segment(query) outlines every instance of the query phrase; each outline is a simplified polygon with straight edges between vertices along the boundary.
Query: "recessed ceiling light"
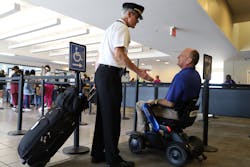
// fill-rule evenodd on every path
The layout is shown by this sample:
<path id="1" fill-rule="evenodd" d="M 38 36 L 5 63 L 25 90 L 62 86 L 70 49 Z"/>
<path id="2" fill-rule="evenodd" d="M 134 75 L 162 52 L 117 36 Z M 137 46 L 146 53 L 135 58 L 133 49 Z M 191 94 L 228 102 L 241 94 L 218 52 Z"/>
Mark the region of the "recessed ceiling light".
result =
<path id="1" fill-rule="evenodd" d="M 164 62 L 164 64 L 169 64 L 169 62 Z"/>
<path id="2" fill-rule="evenodd" d="M 160 62 L 160 59 L 156 59 L 157 62 Z"/>
<path id="3" fill-rule="evenodd" d="M 140 64 L 143 66 L 146 64 L 142 63 Z"/>

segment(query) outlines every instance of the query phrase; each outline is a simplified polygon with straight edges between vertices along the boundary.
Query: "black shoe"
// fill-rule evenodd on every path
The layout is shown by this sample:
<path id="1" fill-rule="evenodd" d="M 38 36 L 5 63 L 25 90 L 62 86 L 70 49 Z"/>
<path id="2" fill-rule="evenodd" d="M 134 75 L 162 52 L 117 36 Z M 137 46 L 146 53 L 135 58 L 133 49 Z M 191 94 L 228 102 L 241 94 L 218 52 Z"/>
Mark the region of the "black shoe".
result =
<path id="1" fill-rule="evenodd" d="M 93 157 L 92 155 L 91 162 L 92 163 L 101 163 L 106 161 L 105 156 L 99 157 Z"/>
<path id="2" fill-rule="evenodd" d="M 135 165 L 136 164 L 132 161 L 126 161 L 124 160 L 120 162 L 118 166 L 121 167 L 134 167 Z"/>
<path id="3" fill-rule="evenodd" d="M 108 164 L 108 163 L 104 166 L 107 167 L 134 167 L 135 166 L 134 162 L 130 161 L 121 161 L 123 162 L 119 162 L 112 164 Z"/>
<path id="4" fill-rule="evenodd" d="M 117 162 L 113 164 L 111 164 L 107 163 L 105 167 L 134 167 L 135 165 L 136 164 L 132 161 L 126 161 L 119 156 L 119 158 L 118 162 Z"/>

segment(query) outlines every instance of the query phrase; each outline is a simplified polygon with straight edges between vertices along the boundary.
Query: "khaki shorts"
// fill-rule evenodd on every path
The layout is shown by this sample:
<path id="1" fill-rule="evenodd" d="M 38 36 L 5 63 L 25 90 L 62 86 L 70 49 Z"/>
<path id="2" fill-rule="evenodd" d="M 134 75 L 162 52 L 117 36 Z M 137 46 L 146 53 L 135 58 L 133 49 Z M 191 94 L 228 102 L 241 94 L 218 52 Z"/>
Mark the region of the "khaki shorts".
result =
<path id="1" fill-rule="evenodd" d="M 154 113 L 157 117 L 162 117 L 170 119 L 178 120 L 178 115 L 176 111 L 170 108 L 165 107 L 158 105 L 156 105 L 152 107 L 152 109 Z M 142 131 L 143 132 L 145 130 L 146 118 L 143 111 L 141 109 L 142 105 L 146 103 L 145 101 L 140 101 L 136 103 L 136 107 L 138 124 L 138 131 Z"/>

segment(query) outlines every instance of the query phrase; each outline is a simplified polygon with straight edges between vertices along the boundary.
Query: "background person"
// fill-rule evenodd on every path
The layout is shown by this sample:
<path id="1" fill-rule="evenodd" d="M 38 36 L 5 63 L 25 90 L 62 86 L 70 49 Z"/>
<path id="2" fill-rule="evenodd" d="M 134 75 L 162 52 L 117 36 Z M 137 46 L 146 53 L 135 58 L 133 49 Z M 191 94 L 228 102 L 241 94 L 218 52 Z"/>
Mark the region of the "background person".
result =
<path id="1" fill-rule="evenodd" d="M 199 74 L 195 69 L 195 65 L 198 63 L 199 59 L 199 55 L 198 51 L 195 50 L 190 48 L 185 48 L 178 57 L 178 65 L 181 69 L 181 71 L 175 75 L 173 80 L 164 99 L 160 99 L 152 100 L 148 102 L 151 105 L 155 105 L 164 106 L 160 108 L 155 108 L 158 110 L 153 110 L 156 116 L 172 119 L 178 120 L 178 113 L 173 109 L 167 108 L 165 107 L 169 107 L 173 108 L 176 105 L 185 103 L 189 100 L 194 98 L 198 98 L 199 96 L 201 85 L 201 79 Z M 139 131 L 144 131 L 146 127 L 145 124 L 145 117 L 143 111 L 141 111 L 141 105 L 146 102 L 140 101 L 141 102 L 137 102 L 136 108 L 138 115 Z"/>
<path id="2" fill-rule="evenodd" d="M 24 84 L 23 91 L 24 98 L 23 99 L 23 105 L 24 107 L 23 111 L 31 111 L 30 107 L 31 97 L 34 93 L 33 86 L 30 79 L 26 79 Z M 25 72 L 25 76 L 28 77 L 30 76 L 30 71 L 26 70 Z"/>
<path id="3" fill-rule="evenodd" d="M 0 80 L 0 103 L 3 103 L 4 99 L 3 101 L 3 95 L 4 85 L 6 85 L 6 82 L 4 80 Z M 0 70 L 0 77 L 4 77 L 3 78 L 5 77 L 5 74 L 4 70 Z"/>
<path id="4" fill-rule="evenodd" d="M 226 76 L 226 80 L 225 80 L 223 88 L 224 87 L 228 88 L 235 87 L 236 86 L 236 82 L 232 79 L 231 75 L 227 74 Z"/>
<path id="5" fill-rule="evenodd" d="M 129 68 L 143 78 L 153 82 L 153 78 L 148 75 L 146 70 L 139 69 L 132 63 L 127 54 L 130 41 L 130 36 L 129 27 L 134 28 L 139 21 L 138 19 L 142 19 L 141 15 L 144 9 L 143 6 L 133 3 L 124 3 L 123 6 L 122 17 L 109 26 L 104 35 L 104 38 L 100 46 L 98 59 L 96 63 L 95 82 L 97 101 L 97 108 L 96 121 L 91 153 L 92 159 L 92 163 L 102 162 L 106 161 L 108 167 L 133 167 L 135 163 L 123 160 L 119 154 L 118 144 L 119 142 L 120 133 L 121 115 L 120 110 L 122 98 L 122 88 L 121 77 L 124 72 L 124 67 Z"/>
<path id="6" fill-rule="evenodd" d="M 16 111 L 18 103 L 18 81 L 20 80 L 16 79 L 12 79 L 11 82 L 10 88 L 12 103 L 12 108 L 15 112 Z M 12 69 L 12 73 L 13 72 L 11 76 L 12 77 L 19 77 L 21 74 L 21 72 L 18 66 L 14 66 Z"/>
<path id="7" fill-rule="evenodd" d="M 37 110 L 41 105 L 41 86 L 38 84 L 36 84 L 35 87 L 35 99 L 33 100 L 35 100 L 34 104 L 35 104 Z"/>
<path id="8" fill-rule="evenodd" d="M 53 100 L 52 100 L 54 88 L 54 85 L 50 83 L 48 83 L 52 81 L 52 79 L 45 79 L 44 89 L 45 87 L 44 96 L 44 104 L 46 105 L 45 110 L 49 111 L 51 108 Z M 45 65 L 44 69 L 45 75 L 46 76 L 51 76 L 51 69 L 49 65 Z"/>
<path id="9" fill-rule="evenodd" d="M 159 75 L 156 75 L 155 78 L 154 83 L 160 83 L 161 81 Z"/>
<path id="10" fill-rule="evenodd" d="M 31 105 L 35 105 L 35 87 L 36 83 L 35 83 L 37 79 L 33 79 L 31 80 L 32 84 L 32 93 L 30 97 L 30 103 Z M 36 73 L 34 69 L 31 69 L 30 72 L 30 76 L 33 77 L 34 77 Z"/>
<path id="11" fill-rule="evenodd" d="M 83 82 L 90 82 L 90 78 L 85 72 L 83 75 L 83 80 L 82 78 Z"/>

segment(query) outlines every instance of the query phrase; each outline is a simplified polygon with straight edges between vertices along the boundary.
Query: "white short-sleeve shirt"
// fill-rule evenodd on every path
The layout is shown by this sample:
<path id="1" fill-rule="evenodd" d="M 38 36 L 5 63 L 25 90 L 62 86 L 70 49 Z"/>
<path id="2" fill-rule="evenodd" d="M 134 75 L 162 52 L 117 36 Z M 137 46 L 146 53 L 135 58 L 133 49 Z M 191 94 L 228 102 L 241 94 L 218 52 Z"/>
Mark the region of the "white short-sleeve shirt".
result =
<path id="1" fill-rule="evenodd" d="M 114 51 L 116 47 L 125 47 L 127 53 L 127 51 L 130 41 L 130 33 L 128 27 L 125 22 L 121 19 L 119 19 L 110 26 L 107 29 L 104 35 L 104 37 L 100 45 L 99 52 L 99 56 L 97 62 L 97 64 L 104 64 L 117 67 L 122 67 L 126 66 L 124 64 L 120 64 L 115 60 L 114 55 Z"/>

